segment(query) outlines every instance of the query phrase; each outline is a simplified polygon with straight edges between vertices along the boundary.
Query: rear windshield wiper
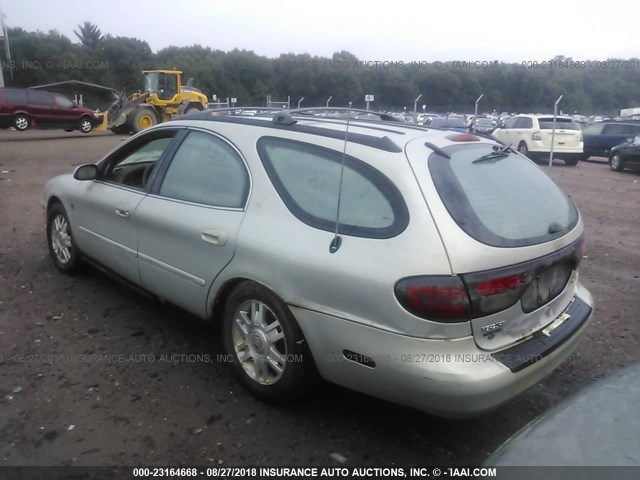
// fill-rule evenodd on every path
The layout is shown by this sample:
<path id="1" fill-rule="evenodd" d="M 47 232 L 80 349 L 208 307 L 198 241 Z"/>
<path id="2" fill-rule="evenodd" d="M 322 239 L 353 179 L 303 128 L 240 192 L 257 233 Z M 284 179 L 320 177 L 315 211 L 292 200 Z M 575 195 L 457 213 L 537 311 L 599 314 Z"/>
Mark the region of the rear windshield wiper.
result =
<path id="1" fill-rule="evenodd" d="M 492 152 L 482 156 L 472 162 L 473 164 L 478 163 L 489 160 L 497 160 L 508 157 L 510 153 L 511 148 L 511 144 L 500 147 L 494 146 Z"/>

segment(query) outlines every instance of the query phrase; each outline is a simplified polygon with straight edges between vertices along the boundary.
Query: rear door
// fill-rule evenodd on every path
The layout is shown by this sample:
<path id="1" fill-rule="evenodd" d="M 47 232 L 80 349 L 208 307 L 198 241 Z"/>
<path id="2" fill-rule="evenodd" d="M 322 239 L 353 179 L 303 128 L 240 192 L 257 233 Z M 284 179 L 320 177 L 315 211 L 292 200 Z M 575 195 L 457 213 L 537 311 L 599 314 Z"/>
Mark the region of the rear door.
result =
<path id="1" fill-rule="evenodd" d="M 249 172 L 244 160 L 236 148 L 223 138 L 205 131 L 190 130 L 169 162 L 159 171 L 151 194 L 141 202 L 136 211 L 136 218 L 139 230 L 138 260 L 142 283 L 145 288 L 199 316 L 205 316 L 208 292 L 213 280 L 234 256 L 238 230 L 244 217 L 244 211 L 251 185 Z"/>
<path id="2" fill-rule="evenodd" d="M 514 148 L 517 148 L 517 143 L 514 144 L 515 140 L 514 130 L 513 129 L 519 117 L 514 117 L 507 121 L 504 126 L 496 130 L 493 134 L 497 139 L 506 144 L 514 145 Z"/>
<path id="3" fill-rule="evenodd" d="M 55 123 L 54 108 L 55 105 L 53 95 L 47 92 L 35 90 L 28 90 L 29 113 L 36 125 L 44 126 L 48 126 Z"/>

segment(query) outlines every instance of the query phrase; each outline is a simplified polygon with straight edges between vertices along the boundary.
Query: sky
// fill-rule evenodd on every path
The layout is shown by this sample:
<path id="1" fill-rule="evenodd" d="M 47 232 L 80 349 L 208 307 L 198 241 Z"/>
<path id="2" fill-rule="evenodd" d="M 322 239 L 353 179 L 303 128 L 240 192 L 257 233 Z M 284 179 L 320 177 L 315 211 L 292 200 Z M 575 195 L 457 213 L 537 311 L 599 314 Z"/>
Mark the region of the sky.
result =
<path id="1" fill-rule="evenodd" d="M 578 60 L 603 60 L 609 58 L 634 58 L 640 56 L 640 42 L 634 22 L 625 20 L 640 18 L 640 3 L 636 0 L 610 0 L 596 3 L 585 0 L 538 0 L 523 2 L 515 0 L 440 0 L 363 2 L 354 0 L 315 0 L 245 1 L 187 0 L 183 2 L 163 0 L 0 0 L 7 27 L 21 27 L 28 31 L 57 31 L 75 41 L 74 29 L 85 21 L 98 25 L 103 34 L 138 38 L 147 41 L 154 52 L 168 46 L 185 46 L 198 44 L 220 50 L 245 49 L 273 59 L 283 53 L 300 53 L 329 57 L 336 51 L 347 50 L 363 61 L 439 61 L 458 60 L 472 62 L 496 60 L 515 63 L 548 60 L 559 54 Z"/>

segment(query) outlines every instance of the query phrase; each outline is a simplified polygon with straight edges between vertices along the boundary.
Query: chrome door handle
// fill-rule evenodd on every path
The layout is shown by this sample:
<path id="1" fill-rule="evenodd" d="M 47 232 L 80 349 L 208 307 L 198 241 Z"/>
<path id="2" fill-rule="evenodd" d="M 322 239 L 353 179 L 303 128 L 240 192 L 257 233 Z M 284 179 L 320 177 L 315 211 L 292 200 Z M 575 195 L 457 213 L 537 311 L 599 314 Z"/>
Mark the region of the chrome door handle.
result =
<path id="1" fill-rule="evenodd" d="M 124 218 L 128 218 L 130 216 L 130 212 L 129 211 L 126 207 L 116 207 L 115 209 L 115 213 L 120 216 Z"/>
<path id="2" fill-rule="evenodd" d="M 212 244 L 216 246 L 223 246 L 227 243 L 228 237 L 225 231 L 216 229 L 206 229 L 201 232 L 201 239 L 206 242 Z"/>

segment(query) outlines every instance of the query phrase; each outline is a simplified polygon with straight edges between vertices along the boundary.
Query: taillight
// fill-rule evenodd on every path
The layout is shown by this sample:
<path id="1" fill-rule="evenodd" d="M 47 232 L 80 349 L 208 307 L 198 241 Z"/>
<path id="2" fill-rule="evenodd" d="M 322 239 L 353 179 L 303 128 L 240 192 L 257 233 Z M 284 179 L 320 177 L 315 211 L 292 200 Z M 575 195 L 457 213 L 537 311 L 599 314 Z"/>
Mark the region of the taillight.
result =
<path id="1" fill-rule="evenodd" d="M 539 132 L 534 132 L 532 135 L 532 140 L 535 141 L 540 141 L 541 139 L 541 132 L 537 131 Z"/>
<path id="2" fill-rule="evenodd" d="M 457 134 L 447 135 L 446 138 L 452 141 L 457 142 L 463 142 L 480 141 L 480 138 L 474 135 L 467 133 L 459 133 L 461 134 Z"/>
<path id="3" fill-rule="evenodd" d="M 506 309 L 514 305 L 520 298 L 523 292 L 531 282 L 532 276 L 528 271 L 503 272 L 500 268 L 498 270 L 476 273 L 463 276 L 469 292 L 474 317 L 479 317 L 489 315 Z"/>
<path id="4" fill-rule="evenodd" d="M 520 301 L 523 312 L 528 313 L 546 304 L 562 293 L 584 254 L 584 239 L 581 237 L 573 243 L 551 254 L 511 266 L 454 276 L 416 276 L 402 279 L 395 284 L 395 295 L 401 305 L 412 314 L 424 319 L 449 323 L 461 322 L 493 314 L 509 308 Z"/>
<path id="5" fill-rule="evenodd" d="M 395 295 L 401 305 L 408 311 L 421 318 L 448 323 L 468 321 L 471 317 L 469 299 L 464 284 L 458 276 L 419 276 L 405 278 L 396 283 L 395 290 Z"/>

